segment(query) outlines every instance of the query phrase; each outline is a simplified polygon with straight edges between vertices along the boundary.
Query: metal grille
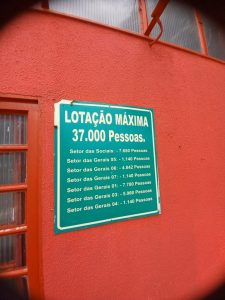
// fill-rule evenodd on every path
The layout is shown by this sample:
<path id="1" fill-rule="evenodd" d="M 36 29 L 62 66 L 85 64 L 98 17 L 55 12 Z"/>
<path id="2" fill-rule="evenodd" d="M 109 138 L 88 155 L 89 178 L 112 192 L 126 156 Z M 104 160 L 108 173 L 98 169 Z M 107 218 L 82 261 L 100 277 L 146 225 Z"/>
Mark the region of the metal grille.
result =
<path id="1" fill-rule="evenodd" d="M 14 226 L 24 224 L 25 220 L 25 208 L 24 210 L 25 202 L 25 192 L 0 192 L 0 227 L 5 229 Z M 0 144 L 4 149 L 4 145 L 14 145 L 12 146 L 26 144 L 27 140 L 27 115 L 7 113 L 0 113 Z M 10 152 L 3 152 L 0 153 L 0 185 L 25 183 L 26 179 L 26 151 Z M 0 237 L 0 270 L 15 268 L 25 265 L 25 234 L 17 234 L 15 235 L 4 235 Z"/>
<path id="2" fill-rule="evenodd" d="M 0 153 L 0 184 L 9 184 L 24 183 L 26 180 L 26 152 L 16 152 L 14 153 Z"/>
<path id="3" fill-rule="evenodd" d="M 49 0 L 49 8 L 53 10 L 68 14 L 82 17 L 100 22 L 109 25 L 129 30 L 136 32 L 139 32 L 139 25 L 138 4 L 138 0 L 82 0 Z"/>
<path id="4" fill-rule="evenodd" d="M 7 225 L 17 225 L 24 224 L 25 220 L 25 193 L 23 192 L 7 192 L 5 193 L 0 193 L 0 226 Z"/>
<path id="5" fill-rule="evenodd" d="M 0 237 L 0 271 L 3 269 L 19 267 L 20 266 L 24 266 L 25 264 L 25 235 L 23 234 L 21 235 L 14 235 L 4 236 Z"/>
<path id="6" fill-rule="evenodd" d="M 163 24 L 164 32 L 161 38 L 161 40 L 167 41 L 196 51 L 201 51 L 201 48 L 199 40 L 197 26 L 194 13 L 194 9 L 182 2 L 171 0 L 160 18 Z M 149 21 L 151 21 L 151 15 L 154 9 L 158 2 L 158 0 L 146 0 L 148 17 Z M 156 24 L 152 32 L 151 36 L 155 38 L 159 33 L 159 29 Z"/>
<path id="7" fill-rule="evenodd" d="M 26 144 L 27 140 L 26 139 L 27 134 L 26 133 L 27 125 L 26 120 L 26 115 L 8 114 L 0 114 L 0 144 Z"/>

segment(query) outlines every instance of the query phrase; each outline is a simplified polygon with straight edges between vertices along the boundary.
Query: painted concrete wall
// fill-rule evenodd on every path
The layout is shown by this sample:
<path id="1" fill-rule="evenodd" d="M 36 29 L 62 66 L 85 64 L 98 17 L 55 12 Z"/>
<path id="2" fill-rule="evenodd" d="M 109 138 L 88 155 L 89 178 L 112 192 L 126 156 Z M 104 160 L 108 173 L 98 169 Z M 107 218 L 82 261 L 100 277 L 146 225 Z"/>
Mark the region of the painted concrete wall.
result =
<path id="1" fill-rule="evenodd" d="M 1 73 L 0 92 L 21 95 L 39 96 L 41 116 L 40 129 L 40 193 L 43 271 L 44 292 L 46 300 L 92 300 L 191 299 L 208 291 L 222 280 L 224 275 L 225 251 L 224 239 L 225 233 L 225 163 L 225 106 L 224 65 L 159 43 L 150 49 L 146 40 L 120 32 L 75 20 L 37 12 L 29 12 L 15 19 L 1 31 L 0 50 L 0 67 Z M 118 223 L 57 235 L 53 235 L 53 102 L 62 98 L 151 107 L 155 109 L 157 142 L 162 208 L 162 215 Z"/>

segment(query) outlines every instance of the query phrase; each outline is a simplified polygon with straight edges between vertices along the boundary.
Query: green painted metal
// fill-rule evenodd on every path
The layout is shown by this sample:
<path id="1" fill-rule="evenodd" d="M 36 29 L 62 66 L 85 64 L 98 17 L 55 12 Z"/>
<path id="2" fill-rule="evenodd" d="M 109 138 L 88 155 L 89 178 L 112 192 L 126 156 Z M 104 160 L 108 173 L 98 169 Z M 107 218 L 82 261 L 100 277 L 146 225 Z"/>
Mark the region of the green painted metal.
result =
<path id="1" fill-rule="evenodd" d="M 54 170 L 55 182 L 55 233 L 81 229 L 113 222 L 159 214 L 160 206 L 155 138 L 153 109 L 148 109 L 128 106 L 124 106 L 62 100 L 55 105 L 55 139 L 54 143 L 55 153 L 55 166 Z"/>

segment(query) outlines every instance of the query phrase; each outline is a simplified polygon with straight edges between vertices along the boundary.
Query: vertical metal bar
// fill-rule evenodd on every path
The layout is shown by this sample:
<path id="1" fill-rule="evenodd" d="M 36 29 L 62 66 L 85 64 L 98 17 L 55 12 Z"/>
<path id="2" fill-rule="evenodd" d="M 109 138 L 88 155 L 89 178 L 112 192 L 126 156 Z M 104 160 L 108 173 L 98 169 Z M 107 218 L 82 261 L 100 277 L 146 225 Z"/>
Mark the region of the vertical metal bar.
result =
<path id="1" fill-rule="evenodd" d="M 35 110 L 30 110 L 28 114 L 27 127 L 28 148 L 27 163 L 27 184 L 28 186 L 26 198 L 27 199 L 26 206 L 26 219 L 28 226 L 28 234 L 29 238 L 27 240 L 27 263 L 29 279 L 30 295 L 31 299 L 42 299 L 42 291 L 40 271 L 40 252 L 41 254 L 40 246 L 40 242 L 38 238 L 39 234 L 39 219 L 37 219 L 39 209 L 38 192 L 38 180 L 39 176 L 38 171 L 39 167 L 38 163 L 39 151 L 38 135 L 39 129 L 39 113 L 37 109 Z"/>
<path id="2" fill-rule="evenodd" d="M 201 14 L 200 13 L 196 8 L 195 11 L 195 15 L 198 31 L 200 43 L 202 51 L 203 54 L 208 55 L 208 49 L 206 39 L 203 23 Z"/>
<path id="3" fill-rule="evenodd" d="M 2 249 L 2 244 L 0 240 L 0 264 L 2 261 L 2 252 L 3 254 Z"/>
<path id="4" fill-rule="evenodd" d="M 3 117 L 0 113 L 0 143 L 1 145 L 3 135 L 2 126 L 4 124 L 2 118 Z"/>
<path id="5" fill-rule="evenodd" d="M 140 20 L 140 26 L 143 34 L 144 34 L 148 26 L 148 20 L 147 13 L 146 4 L 145 0 L 139 0 L 138 2 L 139 10 L 138 8 Z"/>
<path id="6" fill-rule="evenodd" d="M 14 253 L 15 262 L 17 267 L 19 266 L 23 266 L 22 263 L 22 259 L 23 261 L 22 257 L 23 249 L 22 250 L 23 245 L 22 241 L 23 239 L 23 235 L 17 235 L 13 236 L 15 240 L 14 241 L 13 247 Z"/>
<path id="7" fill-rule="evenodd" d="M 16 132 L 18 136 L 16 136 L 16 142 L 17 140 L 16 144 L 21 144 L 22 138 L 21 140 L 22 132 L 22 127 L 23 119 L 23 115 L 19 115 L 18 118 L 17 123 L 17 127 L 15 128 L 17 128 Z"/>
<path id="8" fill-rule="evenodd" d="M 4 125 L 3 129 L 4 133 L 3 138 L 3 144 L 7 143 L 6 142 L 6 138 L 7 126 L 7 117 L 8 116 L 4 115 Z"/>
<path id="9" fill-rule="evenodd" d="M 0 182 L 3 182 L 3 172 L 2 169 L 3 171 L 2 159 L 2 155 L 0 152 Z"/>

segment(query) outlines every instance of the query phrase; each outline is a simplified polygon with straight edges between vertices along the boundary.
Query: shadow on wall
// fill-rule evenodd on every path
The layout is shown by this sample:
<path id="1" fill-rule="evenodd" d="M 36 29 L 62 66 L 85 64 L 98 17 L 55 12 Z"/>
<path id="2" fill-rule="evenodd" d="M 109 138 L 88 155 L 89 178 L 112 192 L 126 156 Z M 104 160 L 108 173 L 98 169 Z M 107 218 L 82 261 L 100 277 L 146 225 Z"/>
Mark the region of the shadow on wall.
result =
<path id="1" fill-rule="evenodd" d="M 202 298 L 198 299 L 194 299 L 197 300 L 224 300 L 225 298 L 225 282 L 219 286 L 212 291 L 207 295 Z"/>
<path id="2" fill-rule="evenodd" d="M 11 281 L 10 283 L 9 280 L 5 279 L 1 279 L 0 282 L 0 299 L 3 300 L 28 300 L 27 296 L 23 295 L 21 295 L 20 291 L 14 286 L 11 285 Z"/>
<path id="3" fill-rule="evenodd" d="M 0 299 L 3 300 L 28 300 L 28 299 L 27 295 L 21 295 L 20 291 L 14 287 L 11 286 L 7 280 L 8 279 L 1 279 L 0 282 Z M 194 299 L 195 300 L 224 300 L 225 298 L 225 281 L 224 283 L 216 288 L 211 292 L 207 295 L 203 297 Z M 39 300 L 41 299 L 37 299 L 35 300 Z M 31 299 L 34 300 L 36 299 Z"/>

